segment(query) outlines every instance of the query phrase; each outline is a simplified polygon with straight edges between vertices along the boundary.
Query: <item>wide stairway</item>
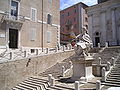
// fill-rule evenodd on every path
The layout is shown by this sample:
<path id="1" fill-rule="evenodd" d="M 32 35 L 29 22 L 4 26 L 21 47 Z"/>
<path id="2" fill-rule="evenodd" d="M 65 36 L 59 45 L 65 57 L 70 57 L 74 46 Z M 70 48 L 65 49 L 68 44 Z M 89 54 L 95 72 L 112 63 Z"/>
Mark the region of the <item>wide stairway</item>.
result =
<path id="1" fill-rule="evenodd" d="M 113 66 L 112 70 L 110 72 L 107 77 L 105 84 L 105 85 L 109 86 L 113 86 L 120 87 L 120 57 L 119 57 L 115 64 L 115 66 Z"/>

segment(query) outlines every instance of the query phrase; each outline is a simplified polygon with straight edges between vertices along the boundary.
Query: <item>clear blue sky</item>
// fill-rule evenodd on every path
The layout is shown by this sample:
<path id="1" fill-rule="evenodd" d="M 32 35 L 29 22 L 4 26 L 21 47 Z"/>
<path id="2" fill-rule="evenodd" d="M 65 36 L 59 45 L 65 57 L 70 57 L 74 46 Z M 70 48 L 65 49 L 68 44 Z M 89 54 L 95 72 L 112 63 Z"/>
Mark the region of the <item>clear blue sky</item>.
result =
<path id="1" fill-rule="evenodd" d="M 97 4 L 97 0 L 60 0 L 60 9 L 62 10 L 77 3 L 80 2 L 82 2 L 89 6 L 96 4 Z"/>

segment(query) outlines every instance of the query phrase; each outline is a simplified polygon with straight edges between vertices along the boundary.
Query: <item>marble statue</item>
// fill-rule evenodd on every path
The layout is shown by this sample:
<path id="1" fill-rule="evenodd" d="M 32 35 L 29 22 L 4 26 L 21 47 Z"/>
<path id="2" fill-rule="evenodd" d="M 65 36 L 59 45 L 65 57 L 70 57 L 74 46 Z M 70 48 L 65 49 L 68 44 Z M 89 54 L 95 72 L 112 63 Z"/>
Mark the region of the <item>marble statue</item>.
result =
<path id="1" fill-rule="evenodd" d="M 83 28 L 83 31 L 81 35 L 80 33 L 77 37 L 76 35 L 75 41 L 76 40 L 75 48 L 74 46 L 75 54 L 76 56 L 80 56 L 80 57 L 84 56 L 88 56 L 89 54 L 88 53 L 90 49 L 91 49 L 93 44 L 92 45 L 92 41 L 90 37 L 87 32 L 86 28 Z"/>

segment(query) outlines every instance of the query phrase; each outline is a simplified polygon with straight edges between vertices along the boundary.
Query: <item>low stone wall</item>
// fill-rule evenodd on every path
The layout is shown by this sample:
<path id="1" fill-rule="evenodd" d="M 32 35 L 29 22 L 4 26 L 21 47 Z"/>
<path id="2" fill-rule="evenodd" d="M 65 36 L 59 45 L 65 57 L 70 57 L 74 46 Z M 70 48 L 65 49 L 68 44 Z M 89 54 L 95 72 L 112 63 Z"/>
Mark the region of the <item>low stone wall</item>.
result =
<path id="1" fill-rule="evenodd" d="M 13 61 L 8 62 L 0 63 L 0 90 L 10 90 L 12 89 L 10 88 L 15 86 L 22 81 L 28 78 L 28 77 L 35 76 L 49 68 L 54 65 L 58 62 L 60 62 L 67 58 L 68 58 L 74 54 L 74 51 L 68 51 L 64 52 L 53 54 L 48 55 L 44 56 L 42 56 L 26 59 L 19 60 Z"/>

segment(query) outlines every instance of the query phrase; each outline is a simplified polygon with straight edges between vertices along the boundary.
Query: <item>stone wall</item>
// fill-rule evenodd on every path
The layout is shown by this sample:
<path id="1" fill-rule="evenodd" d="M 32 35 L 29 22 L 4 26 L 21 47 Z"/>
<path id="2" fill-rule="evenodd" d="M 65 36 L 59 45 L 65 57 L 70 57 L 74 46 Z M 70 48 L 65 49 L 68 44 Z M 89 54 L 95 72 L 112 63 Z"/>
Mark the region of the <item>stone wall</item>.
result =
<path id="1" fill-rule="evenodd" d="M 68 58 L 75 53 L 72 51 L 66 51 L 68 52 L 63 52 L 49 55 L 36 57 L 27 59 L 12 61 L 10 62 L 0 63 L 0 90 L 10 90 L 12 86 L 13 87 L 17 85 L 17 84 L 31 76 L 35 76 L 49 68 L 54 65 L 58 62 L 62 61 L 67 58 Z"/>

